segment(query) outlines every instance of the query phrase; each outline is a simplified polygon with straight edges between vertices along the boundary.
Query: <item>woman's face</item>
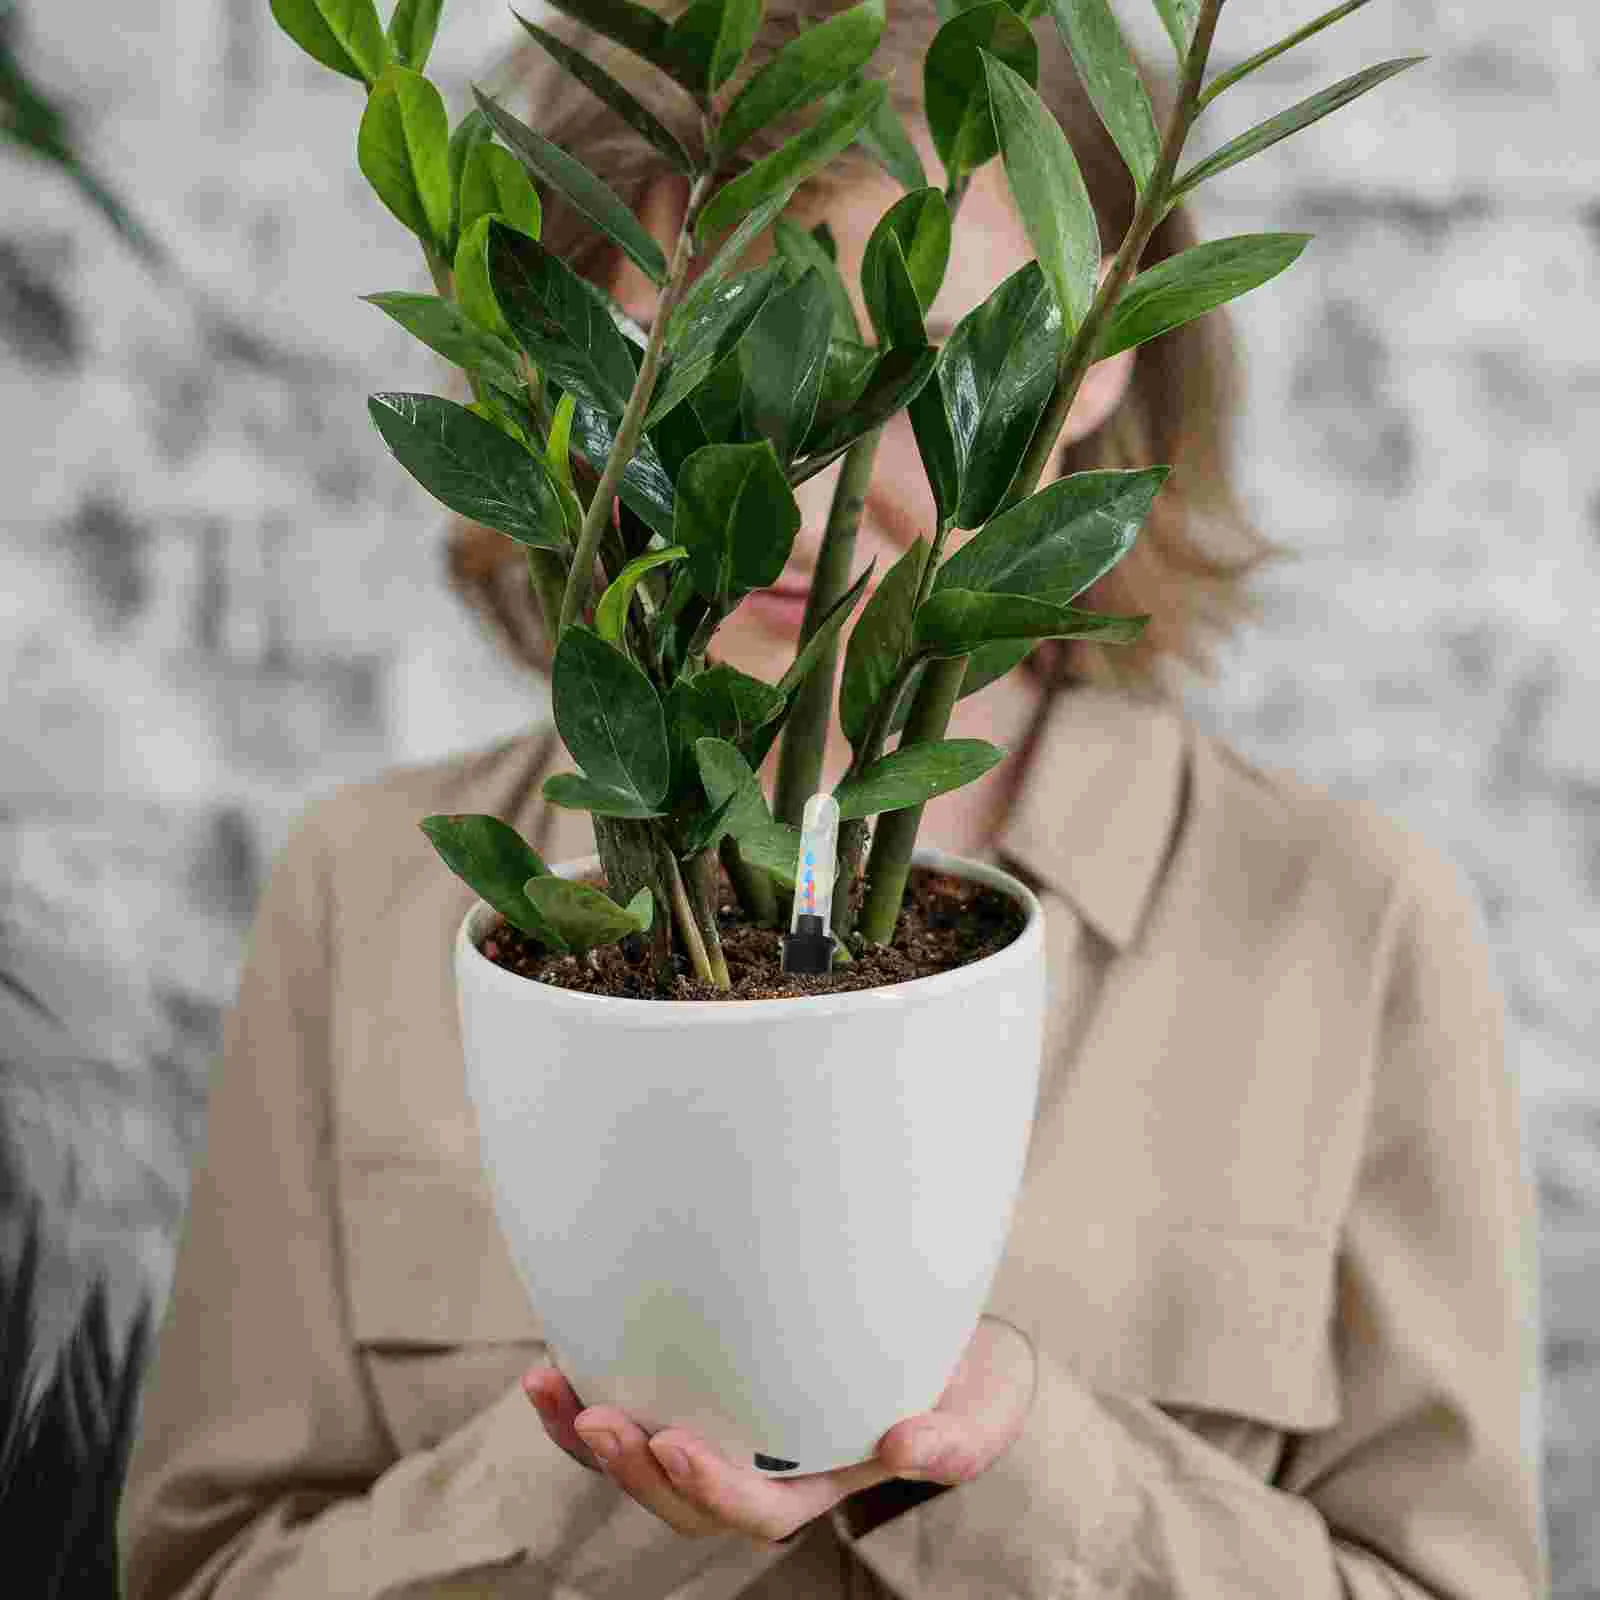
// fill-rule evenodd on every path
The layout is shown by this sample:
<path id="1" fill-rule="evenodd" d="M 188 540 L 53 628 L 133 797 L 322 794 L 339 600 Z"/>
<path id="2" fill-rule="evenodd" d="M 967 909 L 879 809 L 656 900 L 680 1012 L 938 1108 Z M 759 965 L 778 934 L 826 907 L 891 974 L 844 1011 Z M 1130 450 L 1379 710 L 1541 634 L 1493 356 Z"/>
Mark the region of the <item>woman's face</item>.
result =
<path id="1" fill-rule="evenodd" d="M 812 574 L 842 460 L 795 489 L 803 520 L 779 583 L 748 595 L 719 627 L 710 648 L 713 657 L 771 682 L 781 676 L 794 657 Z M 949 264 L 941 289 L 926 315 L 930 341 L 943 342 L 955 324 L 1035 255 L 1013 211 L 1000 162 L 994 160 L 978 171 L 958 212 Z M 852 576 L 876 558 L 869 593 L 917 536 L 935 531 L 935 509 L 907 414 L 902 410 L 883 430 L 855 544 Z M 806 227 L 826 219 L 836 242 L 839 264 L 863 330 L 872 327 L 858 289 L 862 256 L 874 225 L 903 192 L 885 173 L 877 172 L 845 193 L 813 205 L 809 215 L 796 204 L 788 214 Z M 1129 351 L 1089 369 L 1077 395 L 1062 438 L 1063 444 L 1092 431 L 1115 407 L 1126 384 L 1134 352 Z M 681 217 L 682 190 L 662 184 L 644 208 L 643 221 L 669 251 Z M 652 316 L 657 291 L 629 262 L 611 289 L 628 313 L 644 320 Z M 770 236 L 763 236 L 743 265 L 752 268 L 771 254 Z M 973 534 L 952 529 L 944 546 L 947 556 Z M 931 176 L 939 167 L 930 145 L 923 144 L 924 166 Z"/>

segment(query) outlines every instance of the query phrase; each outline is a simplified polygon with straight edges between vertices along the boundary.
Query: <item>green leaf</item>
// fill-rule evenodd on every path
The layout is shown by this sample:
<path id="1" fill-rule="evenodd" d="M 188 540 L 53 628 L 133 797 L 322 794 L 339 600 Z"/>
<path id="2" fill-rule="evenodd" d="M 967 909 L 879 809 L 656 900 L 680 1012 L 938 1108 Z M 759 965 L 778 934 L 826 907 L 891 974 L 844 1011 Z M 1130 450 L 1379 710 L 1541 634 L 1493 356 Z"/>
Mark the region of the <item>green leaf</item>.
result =
<path id="1" fill-rule="evenodd" d="M 936 657 L 963 656 L 992 641 L 1052 637 L 1090 638 L 1102 642 L 1128 642 L 1138 637 L 1149 617 L 1116 617 L 1044 601 L 1028 595 L 946 588 L 930 596 L 917 615 L 914 638 L 915 647 Z"/>
<path id="2" fill-rule="evenodd" d="M 857 135 L 856 142 L 907 192 L 927 186 L 928 180 L 917 148 L 910 138 L 890 99 L 886 96 Z M 847 81 L 846 88 L 853 88 L 860 74 Z"/>
<path id="3" fill-rule="evenodd" d="M 506 341 L 512 340 L 511 329 L 502 313 L 491 285 L 487 260 L 489 231 L 500 220 L 486 214 L 476 219 L 472 226 L 461 231 L 453 266 L 455 298 L 468 318 L 489 334 Z"/>
<path id="4" fill-rule="evenodd" d="M 862 0 L 861 4 L 805 28 L 749 79 L 723 115 L 715 147 L 719 157 L 730 154 L 765 125 L 816 99 L 843 83 L 871 57 L 881 38 L 886 18 L 885 0 Z"/>
<path id="5" fill-rule="evenodd" d="M 800 274 L 813 269 L 820 272 L 827 287 L 833 314 L 833 333 L 836 338 L 860 343 L 861 331 L 847 287 L 834 259 L 814 234 L 779 216 L 773 226 L 775 251 L 779 259 L 797 269 Z"/>
<path id="6" fill-rule="evenodd" d="M 1136 276 L 1118 299 L 1098 341 L 1093 359 L 1097 361 L 1144 343 L 1262 285 L 1288 268 L 1300 255 L 1314 235 L 1298 233 L 1273 233 L 1236 236 L 1209 241 L 1167 258 Z"/>
<path id="7" fill-rule="evenodd" d="M 639 889 L 629 902 L 625 910 L 634 919 L 638 932 L 648 932 L 652 925 L 654 912 L 654 896 L 650 888 L 646 886 Z"/>
<path id="8" fill-rule="evenodd" d="M 1142 196 L 1159 160 L 1160 139 L 1148 93 L 1107 0 L 1048 0 L 1057 30 L 1070 53 L 1079 76 L 1100 119 L 1116 145 L 1134 181 L 1136 192 Z"/>
<path id="9" fill-rule="evenodd" d="M 696 279 L 669 320 L 667 338 L 669 345 L 675 348 L 680 341 L 682 328 L 700 312 L 730 270 L 740 263 L 757 237 L 773 222 L 788 202 L 789 192 L 779 191 L 756 206 L 723 242 L 707 266 Z"/>
<path id="10" fill-rule="evenodd" d="M 689 564 L 698 592 L 709 599 L 734 600 L 746 592 L 774 584 L 786 563 L 801 519 L 799 509 L 771 445 L 765 440 L 749 445 L 710 445 L 694 453 L 685 463 L 677 481 L 673 541 L 690 549 Z"/>
<path id="11" fill-rule="evenodd" d="M 1368 4 L 1370 0 L 1343 0 L 1343 2 L 1265 48 L 1212 78 L 1205 86 L 1194 105 L 1197 114 L 1229 87 L 1332 24 Z"/>
<path id="12" fill-rule="evenodd" d="M 926 343 L 920 332 L 920 315 L 929 309 L 943 282 L 951 245 L 951 221 L 944 195 L 938 188 L 927 187 L 906 195 L 891 206 L 875 225 L 863 253 L 861 269 L 862 292 L 873 327 L 881 343 Z M 919 337 L 914 340 L 890 338 L 890 241 L 899 246 L 901 260 L 914 293 L 919 313 Z"/>
<path id="13" fill-rule="evenodd" d="M 514 339 L 539 369 L 564 388 L 619 419 L 623 414 L 637 374 L 628 343 L 604 307 L 565 262 L 535 240 L 494 218 L 488 222 L 487 268 L 494 297 Z M 463 247 L 474 235 L 470 229 L 463 239 Z"/>
<path id="14" fill-rule="evenodd" d="M 535 175 L 541 177 L 630 258 L 658 288 L 666 280 L 667 262 L 658 244 L 615 192 L 574 158 L 524 124 L 472 86 L 478 104 L 513 151 Z"/>
<path id="15" fill-rule="evenodd" d="M 1082 592 L 1127 555 L 1157 493 L 1172 469 L 1164 465 L 1148 469 L 1084 471 L 1056 480 L 994 518 L 940 566 L 933 581 L 932 595 L 948 588 L 1017 594 L 1060 593 L 1063 600 Z"/>
<path id="16" fill-rule="evenodd" d="M 664 814 L 659 808 L 641 801 L 637 794 L 600 783 L 578 772 L 563 772 L 546 777 L 542 790 L 544 798 L 552 804 L 568 809 L 582 810 L 601 815 L 637 819 L 656 817 Z"/>
<path id="17" fill-rule="evenodd" d="M 686 558 L 689 551 L 680 545 L 642 555 L 629 562 L 607 588 L 599 601 L 595 615 L 595 627 L 601 638 L 614 645 L 623 646 L 627 613 L 634 591 L 645 572 L 666 563 Z"/>
<path id="18" fill-rule="evenodd" d="M 812 439 L 826 435 L 837 421 L 846 416 L 861 398 L 880 360 L 880 352 L 850 337 L 830 339 L 825 356 L 816 409 L 803 451 L 810 451 Z"/>
<path id="19" fill-rule="evenodd" d="M 1200 0 L 1155 0 L 1155 4 L 1174 48 L 1180 67 L 1185 61 L 1192 42 L 1200 4 Z"/>
<path id="20" fill-rule="evenodd" d="M 713 94 L 737 69 L 752 44 L 761 23 L 762 0 L 696 0 L 670 26 L 665 47 L 674 63 L 677 80 L 699 96 Z"/>
<path id="21" fill-rule="evenodd" d="M 921 536 L 906 549 L 871 596 L 849 638 L 839 690 L 838 711 L 840 725 L 854 749 L 867 732 L 876 705 L 894 677 L 910 643 L 914 600 L 931 544 Z"/>
<path id="22" fill-rule="evenodd" d="M 552 875 L 530 880 L 526 887 L 527 896 L 550 925 L 558 930 L 571 951 L 581 953 L 601 945 L 615 943 L 639 930 L 637 918 L 631 910 L 619 906 L 602 891 L 591 886 Z"/>
<path id="23" fill-rule="evenodd" d="M 763 206 L 777 200 L 780 211 L 796 188 L 846 148 L 887 93 L 884 83 L 867 83 L 817 118 L 811 126 L 722 187 L 700 214 L 695 226 L 695 239 L 702 245 L 742 219 L 758 213 Z"/>
<path id="24" fill-rule="evenodd" d="M 528 33 L 562 66 L 596 95 L 680 171 L 687 174 L 695 171 L 695 164 L 677 137 L 662 124 L 656 116 L 613 77 L 588 57 L 514 11 L 514 15 Z"/>
<path id="25" fill-rule="evenodd" d="M 389 63 L 389 47 L 372 0 L 271 0 L 271 12 L 281 29 L 317 61 L 346 76 L 371 86 L 377 81 Z"/>
<path id="26" fill-rule="evenodd" d="M 810 267 L 797 284 L 770 295 L 735 348 L 742 383 L 741 412 L 746 429 L 767 439 L 780 463 L 787 464 L 796 454 L 811 425 L 818 402 L 830 337 L 829 292 L 822 272 Z"/>
<path id="27" fill-rule="evenodd" d="M 917 805 L 975 780 L 1003 759 L 1005 751 L 985 741 L 974 739 L 950 739 L 923 742 L 899 749 L 868 765 L 856 778 L 839 784 L 833 792 L 841 820 L 860 818 Z"/>
<path id="28" fill-rule="evenodd" d="M 670 23 L 657 12 L 630 0 L 544 0 L 550 8 L 566 15 L 625 47 L 635 54 L 676 78 L 682 67 L 669 48 Z"/>
<path id="29" fill-rule="evenodd" d="M 907 408 L 925 475 L 941 521 L 953 520 L 959 509 L 961 487 L 959 458 L 942 388 L 936 381 L 923 386 Z"/>
<path id="30" fill-rule="evenodd" d="M 453 262 L 459 246 L 461 233 L 460 208 L 460 185 L 465 166 L 472 153 L 479 145 L 489 142 L 493 136 L 492 126 L 482 112 L 475 108 L 466 114 L 451 136 L 448 149 L 448 166 L 451 195 L 451 216 L 447 256 Z"/>
<path id="31" fill-rule="evenodd" d="M 1014 670 L 1034 647 L 1037 641 L 1029 638 L 996 641 L 978 646 L 969 656 L 968 666 L 958 694 L 959 700 L 978 691 Z M 909 711 L 909 702 L 904 708 Z"/>
<path id="32" fill-rule="evenodd" d="M 887 350 L 878 357 L 865 386 L 848 410 L 805 441 L 806 456 L 824 462 L 845 448 L 858 437 L 887 421 L 892 415 L 914 401 L 933 377 L 938 354 L 929 346 L 919 349 L 901 347 Z"/>
<path id="33" fill-rule="evenodd" d="M 448 160 L 449 136 L 448 116 L 438 90 L 416 71 L 398 65 L 388 67 L 371 91 L 359 127 L 357 150 L 359 167 L 389 211 L 423 241 L 442 250 L 449 241 L 451 202 Z"/>
<path id="34" fill-rule="evenodd" d="M 482 216 L 494 215 L 536 241 L 541 237 L 542 207 L 537 193 L 524 168 L 510 152 L 495 144 L 485 142 L 478 145 L 468 157 L 462 173 L 459 195 L 460 227 L 468 229 Z"/>
<path id="35" fill-rule="evenodd" d="M 679 707 L 697 729 L 695 737 L 706 736 L 723 739 L 742 749 L 755 731 L 782 712 L 786 696 L 781 689 L 725 663 L 716 663 L 692 677 L 678 679 L 673 688 L 683 687 L 684 695 Z"/>
<path id="36" fill-rule="evenodd" d="M 519 543 L 536 548 L 563 550 L 567 547 L 561 510 L 554 486 L 542 461 L 499 429 L 453 401 L 425 394 L 379 393 L 369 398 L 369 413 L 393 455 L 436 499 L 465 517 L 501 531 Z"/>
<path id="37" fill-rule="evenodd" d="M 958 528 L 981 527 L 998 509 L 1053 391 L 1063 341 L 1061 312 L 1037 261 L 1031 261 L 1004 281 L 985 301 L 962 318 L 939 353 L 938 382 L 949 426 L 960 493 L 953 524 Z"/>
<path id="38" fill-rule="evenodd" d="M 1038 63 L 1037 43 L 1028 27 L 1009 6 L 992 0 L 961 12 L 944 23 L 929 46 L 924 62 L 924 105 L 930 133 L 949 180 L 954 183 L 991 159 L 999 150 L 990 109 L 990 92 L 983 61 L 985 51 L 1008 64 L 1030 84 L 1037 83 Z"/>
<path id="39" fill-rule="evenodd" d="M 563 938 L 528 900 L 523 887 L 527 881 L 548 876 L 549 869 L 536 851 L 508 824 L 494 816 L 470 814 L 439 814 L 426 817 L 418 824 L 449 868 L 513 926 L 561 954 L 568 949 Z"/>
<path id="40" fill-rule="evenodd" d="M 1101 252 L 1096 214 L 1068 140 L 1050 111 L 1030 85 L 1001 61 L 985 55 L 993 116 L 1010 191 L 1041 266 L 1062 310 L 1068 338 L 1074 335 L 1088 313 L 1096 291 Z"/>
<path id="41" fill-rule="evenodd" d="M 704 808 L 682 832 L 678 854 L 681 859 L 686 859 L 706 849 L 717 847 L 726 831 L 725 819 L 738 797 L 731 793 L 719 806 Z"/>
<path id="42" fill-rule="evenodd" d="M 515 350 L 500 339 L 479 329 L 455 302 L 438 296 L 401 292 L 390 292 L 358 297 L 386 313 L 421 342 L 467 372 L 479 375 L 513 392 L 523 385 Z"/>
<path id="43" fill-rule="evenodd" d="M 677 332 L 672 360 L 658 387 L 645 420 L 645 429 L 652 429 L 702 383 L 715 365 L 726 358 L 779 283 L 779 267 L 770 263 L 721 283 Z"/>
<path id="44" fill-rule="evenodd" d="M 553 415 L 546 444 L 546 460 L 557 483 L 566 494 L 575 494 L 570 459 L 570 439 L 576 397 L 569 391 L 562 394 Z"/>
<path id="45" fill-rule="evenodd" d="M 1345 105 L 1396 74 L 1428 58 L 1425 54 L 1387 61 L 1365 69 L 1308 98 L 1232 140 L 1176 178 L 1166 209 L 1170 211 L 1183 197 L 1206 180 L 1260 152 Z"/>
<path id="46" fill-rule="evenodd" d="M 643 439 L 624 467 L 617 496 L 654 532 L 670 540 L 674 524 L 675 500 L 673 482 L 649 439 Z M 580 398 L 574 404 L 571 435 L 573 446 L 598 477 L 615 443 L 618 418 Z"/>
<path id="47" fill-rule="evenodd" d="M 562 630 L 552 666 L 552 697 L 555 720 L 565 746 L 591 780 L 631 796 L 646 810 L 655 807 L 665 795 L 670 772 L 670 756 L 661 703 L 648 677 L 625 653 L 604 641 L 595 631 L 575 621 Z"/>
<path id="48" fill-rule="evenodd" d="M 387 30 L 387 38 L 394 60 L 420 73 L 424 69 L 436 35 L 443 0 L 398 0 Z"/>
<path id="49" fill-rule="evenodd" d="M 695 754 L 703 788 L 712 807 L 718 807 L 733 798 L 723 818 L 723 830 L 737 839 L 743 859 L 772 873 L 784 886 L 793 888 L 800 837 L 799 829 L 773 820 L 755 773 L 737 749 L 726 741 L 707 737 L 695 740 Z"/>

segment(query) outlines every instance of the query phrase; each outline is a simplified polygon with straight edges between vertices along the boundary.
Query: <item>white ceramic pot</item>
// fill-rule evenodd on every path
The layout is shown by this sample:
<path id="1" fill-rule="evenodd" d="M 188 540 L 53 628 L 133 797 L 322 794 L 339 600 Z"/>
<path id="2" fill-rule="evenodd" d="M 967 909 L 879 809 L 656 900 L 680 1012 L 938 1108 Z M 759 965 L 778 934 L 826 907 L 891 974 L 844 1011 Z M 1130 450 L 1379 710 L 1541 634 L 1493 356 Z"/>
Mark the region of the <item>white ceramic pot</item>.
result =
<path id="1" fill-rule="evenodd" d="M 999 869 L 920 846 L 914 862 L 998 887 L 1026 908 L 1026 927 L 1005 949 L 961 968 L 917 980 L 834 995 L 738 1002 L 666 1002 L 597 996 L 542 984 L 503 970 L 476 947 L 497 916 L 481 899 L 461 922 L 454 952 L 466 1073 L 499 1220 L 558 1367 L 585 1404 L 618 1406 L 648 1432 L 680 1424 L 734 1460 L 773 1472 L 813 1473 L 868 1459 L 894 1423 L 935 1406 L 975 1330 L 1007 1242 L 1037 1101 L 1046 985 L 1041 906 L 1024 885 Z M 599 867 L 592 856 L 552 869 L 574 879 Z"/>

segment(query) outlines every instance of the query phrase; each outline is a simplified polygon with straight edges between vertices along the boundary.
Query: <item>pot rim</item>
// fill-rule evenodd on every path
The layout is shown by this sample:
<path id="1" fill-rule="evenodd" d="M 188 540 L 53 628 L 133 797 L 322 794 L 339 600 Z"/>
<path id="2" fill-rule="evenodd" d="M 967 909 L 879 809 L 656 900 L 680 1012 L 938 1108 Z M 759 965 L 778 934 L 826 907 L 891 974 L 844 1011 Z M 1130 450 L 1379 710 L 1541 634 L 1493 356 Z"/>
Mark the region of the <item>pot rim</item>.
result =
<path id="1" fill-rule="evenodd" d="M 499 986 L 537 987 L 541 1005 L 609 1014 L 619 1021 L 626 1007 L 629 1025 L 665 1026 L 677 1021 L 714 1022 L 720 1026 L 775 1023 L 797 1014 L 816 1019 L 873 1005 L 910 1006 L 993 980 L 1043 954 L 1043 910 L 1036 896 L 1022 881 L 998 866 L 953 854 L 933 846 L 916 846 L 911 862 L 988 884 L 1021 903 L 1026 917 L 1023 928 L 1012 942 L 987 956 L 945 972 L 842 993 L 731 1001 L 640 999 L 569 990 L 511 973 L 481 953 L 476 944 L 480 925 L 499 913 L 478 897 L 459 923 L 454 943 L 456 971 L 471 967 L 477 981 Z M 577 877 L 599 865 L 598 853 L 551 867 L 558 876 Z"/>

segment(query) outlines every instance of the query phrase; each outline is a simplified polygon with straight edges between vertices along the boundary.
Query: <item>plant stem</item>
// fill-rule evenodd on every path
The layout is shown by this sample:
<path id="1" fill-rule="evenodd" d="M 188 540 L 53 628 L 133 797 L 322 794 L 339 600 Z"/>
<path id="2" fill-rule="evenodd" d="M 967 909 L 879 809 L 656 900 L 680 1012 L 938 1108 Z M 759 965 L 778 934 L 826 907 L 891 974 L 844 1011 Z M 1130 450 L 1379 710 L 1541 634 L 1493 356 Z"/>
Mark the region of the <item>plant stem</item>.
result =
<path id="1" fill-rule="evenodd" d="M 747 919 L 756 925 L 765 926 L 777 925 L 778 917 L 777 898 L 771 878 L 765 870 L 745 861 L 739 851 L 737 843 L 731 835 L 724 835 L 719 847 L 719 857 Z"/>
<path id="2" fill-rule="evenodd" d="M 586 512 L 566 586 L 560 617 L 561 631 L 580 616 L 589 597 L 595 558 L 603 529 L 610 520 L 612 505 L 624 468 L 631 459 L 643 430 L 643 422 L 656 382 L 669 321 L 686 287 L 689 265 L 694 255 L 693 230 L 710 188 L 711 174 L 703 173 L 694 179 L 676 246 L 653 318 L 644 356 L 594 496 Z"/>
<path id="3" fill-rule="evenodd" d="M 670 894 L 674 917 L 696 976 L 706 983 L 715 985 L 716 981 L 704 942 L 675 857 L 665 841 L 658 841 L 658 854 L 662 864 L 661 869 Z"/>
<path id="4" fill-rule="evenodd" d="M 838 633 L 797 689 L 781 739 L 773 809 L 774 819 L 799 826 L 805 803 L 819 788 L 828 732 L 833 713 L 835 678 L 840 650 Z M 856 538 L 882 430 L 877 427 L 855 441 L 846 452 L 830 508 L 797 645 L 797 653 L 813 635 L 822 618 L 848 588 Z"/>
<path id="5" fill-rule="evenodd" d="M 722 948 L 718 918 L 718 888 L 717 859 L 710 850 L 701 850 L 687 862 L 686 885 L 690 905 L 698 924 L 716 986 L 725 991 L 731 989 L 731 981 Z"/>

